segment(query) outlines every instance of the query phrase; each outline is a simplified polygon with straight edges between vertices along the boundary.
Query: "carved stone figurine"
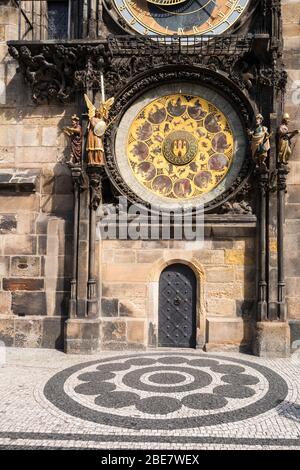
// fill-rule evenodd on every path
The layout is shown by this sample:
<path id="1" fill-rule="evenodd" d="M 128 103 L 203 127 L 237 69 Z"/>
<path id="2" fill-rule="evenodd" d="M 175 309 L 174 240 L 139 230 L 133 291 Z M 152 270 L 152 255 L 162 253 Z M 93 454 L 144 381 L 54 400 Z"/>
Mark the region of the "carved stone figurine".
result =
<path id="1" fill-rule="evenodd" d="M 278 130 L 278 159 L 280 163 L 287 164 L 292 153 L 291 144 L 291 139 L 298 134 L 299 134 L 299 130 L 289 131 L 289 127 L 290 117 L 288 113 L 285 113 L 282 118 L 282 122 Z"/>
<path id="2" fill-rule="evenodd" d="M 263 116 L 259 113 L 256 117 L 255 126 L 252 130 L 248 130 L 248 134 L 250 139 L 251 145 L 251 150 L 252 156 L 257 165 L 265 165 L 265 162 L 268 157 L 268 152 L 270 149 L 270 138 L 271 134 L 269 133 L 268 128 L 262 125 L 263 121 Z"/>
<path id="3" fill-rule="evenodd" d="M 103 137 L 107 128 L 107 123 L 108 119 L 109 111 L 114 102 L 114 98 L 111 98 L 104 102 L 100 104 L 100 106 L 97 110 L 86 94 L 85 96 L 84 94 L 86 103 L 88 110 L 89 120 L 87 140 L 87 148 L 86 146 L 88 161 L 88 165 L 104 165 L 105 161 L 104 156 Z"/>
<path id="4" fill-rule="evenodd" d="M 82 129 L 79 123 L 79 118 L 74 114 L 71 119 L 72 119 L 72 127 L 64 127 L 63 132 L 70 138 L 71 142 L 71 150 L 70 159 L 68 163 L 72 165 L 81 165 L 82 147 Z"/>

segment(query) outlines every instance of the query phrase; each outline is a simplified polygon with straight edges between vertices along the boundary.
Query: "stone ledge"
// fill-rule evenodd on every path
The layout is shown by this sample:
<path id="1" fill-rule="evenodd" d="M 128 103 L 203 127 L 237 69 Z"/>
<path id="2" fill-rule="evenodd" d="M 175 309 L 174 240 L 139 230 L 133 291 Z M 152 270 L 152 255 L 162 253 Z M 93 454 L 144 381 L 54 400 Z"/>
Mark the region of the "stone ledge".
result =
<path id="1" fill-rule="evenodd" d="M 32 169 L 28 170 L 12 170 L 6 169 L 4 170 L 0 170 L 0 192 L 18 192 L 36 192 L 38 187 L 38 183 L 40 174 L 40 170 L 36 170 Z"/>

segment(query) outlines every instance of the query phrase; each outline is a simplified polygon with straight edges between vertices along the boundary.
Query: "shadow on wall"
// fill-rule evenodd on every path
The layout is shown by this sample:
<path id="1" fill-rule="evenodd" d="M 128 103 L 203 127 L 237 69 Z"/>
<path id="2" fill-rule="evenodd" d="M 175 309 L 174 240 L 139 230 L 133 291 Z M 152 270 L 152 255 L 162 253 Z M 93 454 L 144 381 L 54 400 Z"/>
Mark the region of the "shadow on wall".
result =
<path id="1" fill-rule="evenodd" d="M 32 102 L 30 86 L 24 83 L 23 76 L 16 73 L 16 62 L 7 54 L 3 61 L 5 81 L 7 85 L 0 101 L 0 122 L 2 141 L 0 149 L 0 164 L 1 172 L 15 172 L 27 174 L 38 169 L 40 176 L 35 193 L 24 193 L 8 192 L 1 194 L 0 217 L 5 232 L 0 231 L 4 241 L 4 260 L 7 266 L 5 274 L 7 295 L 12 294 L 12 301 L 6 313 L 11 310 L 14 314 L 11 327 L 15 334 L 22 322 L 24 335 L 29 337 L 34 328 L 33 322 L 41 323 L 38 330 L 42 330 L 42 337 L 37 340 L 37 346 L 62 348 L 64 318 L 67 314 L 72 269 L 73 219 L 73 187 L 69 168 L 64 164 L 69 152 L 68 143 L 61 130 L 66 125 L 70 125 L 70 116 L 78 111 L 78 101 L 71 105 L 50 104 L 37 105 Z M 7 217 L 15 222 L 7 225 Z M 35 346 L 28 343 L 24 340 L 24 346 Z"/>
<path id="2" fill-rule="evenodd" d="M 239 349 L 240 352 L 252 353 L 252 345 L 255 333 L 256 317 L 256 307 L 257 285 L 257 281 L 256 276 L 257 272 L 256 268 L 257 264 L 257 254 L 256 239 L 253 237 L 253 244 L 247 243 L 245 245 L 245 259 L 243 280 L 244 284 L 243 291 L 243 300 L 236 301 L 236 310 L 237 316 L 242 318 L 243 322 L 243 337 Z"/>

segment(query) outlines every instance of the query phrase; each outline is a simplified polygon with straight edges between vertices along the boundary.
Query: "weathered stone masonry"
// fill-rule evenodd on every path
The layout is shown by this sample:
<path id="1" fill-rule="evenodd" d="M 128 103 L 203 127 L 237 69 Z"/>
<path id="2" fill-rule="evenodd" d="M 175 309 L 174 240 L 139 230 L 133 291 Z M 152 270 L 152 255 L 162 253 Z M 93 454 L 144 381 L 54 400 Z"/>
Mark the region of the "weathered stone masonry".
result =
<path id="1" fill-rule="evenodd" d="M 69 292 L 69 281 L 71 277 L 73 192 L 72 183 L 68 169 L 60 162 L 66 151 L 66 141 L 60 130 L 63 123 L 67 123 L 74 110 L 73 106 L 63 107 L 50 105 L 38 106 L 32 102 L 28 88 L 24 83 L 21 75 L 16 73 L 17 64 L 8 54 L 6 40 L 17 39 L 17 9 L 6 2 L 1 2 L 0 11 L 0 53 L 1 57 L 0 74 L 1 82 L 0 127 L 0 231 L 1 246 L 0 269 L 1 274 L 0 301 L 0 322 L 1 338 L 8 346 L 42 347 L 63 347 L 63 325 L 67 312 Z"/>
<path id="2" fill-rule="evenodd" d="M 17 73 L 18 62 L 9 55 L 7 41 L 18 40 L 18 13 L 14 2 L 5 1 L 0 6 L 0 275 L 0 339 L 8 346 L 63 348 L 70 352 L 93 351 L 103 348 L 117 349 L 157 347 L 157 333 L 158 285 L 160 272 L 171 262 L 181 262 L 193 268 L 198 281 L 197 306 L 197 345 L 208 350 L 242 349 L 250 352 L 256 339 L 259 346 L 254 346 L 254 351 L 261 356 L 273 348 L 273 353 L 286 354 L 289 332 L 286 328 L 284 305 L 277 319 L 277 271 L 278 253 L 276 217 L 277 211 L 276 193 L 269 195 L 269 220 L 267 244 L 268 319 L 263 305 L 258 315 L 257 304 L 257 254 L 260 249 L 257 236 L 257 213 L 233 217 L 232 222 L 222 223 L 211 220 L 206 223 L 204 248 L 198 249 L 193 242 L 170 240 L 149 241 L 145 240 L 97 240 L 94 253 L 95 258 L 97 302 L 91 307 L 88 301 L 88 283 L 90 203 L 90 191 L 82 191 L 79 211 L 77 296 L 74 316 L 70 308 L 71 282 L 73 278 L 74 244 L 74 187 L 70 171 L 65 162 L 69 153 L 68 142 L 61 130 L 75 113 L 83 115 L 82 92 L 76 92 L 68 104 L 45 100 L 42 104 L 32 101 L 32 91 L 21 73 Z M 295 143 L 287 181 L 284 233 L 284 258 L 287 316 L 292 341 L 300 338 L 300 313 L 299 309 L 300 285 L 299 239 L 300 217 L 300 138 Z M 300 105 L 295 98 L 297 85 L 300 87 L 299 37 L 300 2 L 281 0 L 284 45 L 282 58 L 288 74 L 288 80 L 283 109 L 292 116 L 291 128 L 300 128 Z M 277 108 L 270 111 L 269 97 L 260 101 L 271 114 L 268 123 L 273 131 L 281 118 L 273 113 L 281 111 L 279 93 Z M 84 24 L 87 41 L 100 35 L 104 38 L 111 25 L 106 21 L 106 26 L 93 31 L 92 22 Z M 105 64 L 107 77 L 107 93 L 113 96 L 117 82 L 109 64 Z M 42 19 L 36 36 L 46 40 L 45 26 Z M 245 86 L 237 69 L 231 75 L 238 86 Z M 258 85 L 259 90 L 266 90 L 268 78 L 261 73 L 263 85 Z M 96 72 L 92 77 L 92 88 L 99 78 Z M 271 150 L 274 166 L 275 137 Z M 270 2 L 276 9 L 281 2 Z M 110 56 L 104 54 L 103 60 L 109 62 Z M 256 181 L 252 191 L 259 189 Z M 119 82 L 120 89 L 128 84 Z M 98 311 L 92 313 L 96 304 Z M 257 319 L 262 320 L 257 328 Z M 133 78 L 124 76 L 125 81 Z"/>

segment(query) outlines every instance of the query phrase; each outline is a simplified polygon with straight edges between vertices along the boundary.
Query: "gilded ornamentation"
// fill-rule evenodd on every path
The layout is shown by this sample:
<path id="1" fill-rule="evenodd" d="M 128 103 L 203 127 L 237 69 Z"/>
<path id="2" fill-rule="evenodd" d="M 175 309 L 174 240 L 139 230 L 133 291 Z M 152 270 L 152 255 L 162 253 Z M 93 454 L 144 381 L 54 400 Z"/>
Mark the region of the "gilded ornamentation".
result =
<path id="1" fill-rule="evenodd" d="M 197 96 L 189 96 L 181 94 L 164 96 L 154 100 L 141 110 L 132 123 L 128 134 L 127 154 L 132 171 L 139 182 L 149 190 L 161 196 L 173 199 L 190 199 L 211 191 L 222 181 L 231 166 L 234 150 L 234 143 L 233 134 L 225 115 L 211 103 Z"/>
<path id="2" fill-rule="evenodd" d="M 107 126 L 108 121 L 109 111 L 114 102 L 114 98 L 111 98 L 104 102 L 100 104 L 99 108 L 97 109 L 90 100 L 86 94 L 84 96 L 88 110 L 89 122 L 88 129 L 87 144 L 86 151 L 87 149 L 88 165 L 104 165 L 105 162 L 104 157 L 104 150 L 103 143 L 102 139 L 105 133 Z"/>

